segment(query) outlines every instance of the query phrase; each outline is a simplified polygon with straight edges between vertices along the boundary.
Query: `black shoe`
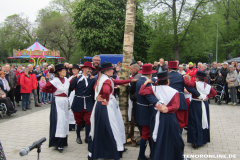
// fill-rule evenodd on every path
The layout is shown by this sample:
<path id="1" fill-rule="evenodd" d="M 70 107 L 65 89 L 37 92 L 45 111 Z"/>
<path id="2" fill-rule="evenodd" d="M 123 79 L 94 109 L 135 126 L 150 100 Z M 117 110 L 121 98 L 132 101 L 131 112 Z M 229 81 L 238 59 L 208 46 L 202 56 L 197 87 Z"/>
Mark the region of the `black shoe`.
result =
<path id="1" fill-rule="evenodd" d="M 39 104 L 35 104 L 35 107 L 41 107 L 41 105 Z"/>
<path id="2" fill-rule="evenodd" d="M 192 146 L 195 150 L 196 149 L 198 148 L 197 144 L 193 143 Z"/>
<path id="3" fill-rule="evenodd" d="M 89 155 L 88 156 L 88 160 L 93 160 Z"/>
<path id="4" fill-rule="evenodd" d="M 85 139 L 85 143 L 88 143 L 88 139 Z"/>
<path id="5" fill-rule="evenodd" d="M 143 158 L 145 159 L 138 158 L 138 160 L 152 160 L 149 158 Z"/>
<path id="6" fill-rule="evenodd" d="M 9 113 L 8 111 L 7 115 L 10 116 L 11 116 L 12 113 Z"/>
<path id="7" fill-rule="evenodd" d="M 57 149 L 61 154 L 63 152 L 63 148 L 59 147 Z"/>
<path id="8" fill-rule="evenodd" d="M 77 138 L 76 141 L 78 144 L 82 144 L 82 142 L 81 138 Z"/>
<path id="9" fill-rule="evenodd" d="M 13 113 L 15 113 L 19 110 L 14 110 Z"/>

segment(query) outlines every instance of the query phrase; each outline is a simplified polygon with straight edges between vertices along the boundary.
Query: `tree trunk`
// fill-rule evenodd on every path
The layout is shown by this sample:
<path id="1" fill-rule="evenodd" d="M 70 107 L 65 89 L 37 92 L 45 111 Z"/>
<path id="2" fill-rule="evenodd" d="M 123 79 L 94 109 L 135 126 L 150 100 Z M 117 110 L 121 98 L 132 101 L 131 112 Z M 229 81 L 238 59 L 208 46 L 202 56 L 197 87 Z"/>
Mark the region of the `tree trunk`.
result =
<path id="1" fill-rule="evenodd" d="M 172 12 L 173 19 L 173 23 L 174 37 L 174 46 L 175 60 L 179 60 L 179 49 L 178 34 L 178 28 L 176 12 L 176 0 L 173 0 L 172 10 L 173 14 Z"/>
<path id="2" fill-rule="evenodd" d="M 121 71 L 121 79 L 129 79 L 129 75 L 130 75 L 129 71 L 129 67 L 132 61 L 133 55 L 134 35 L 135 26 L 136 8 L 136 0 L 127 0 L 126 10 L 125 29 L 124 35 L 123 54 L 123 59 Z M 129 132 L 128 113 L 128 94 L 125 86 L 121 86 L 120 89 L 120 95 L 119 104 L 122 114 L 125 127 L 125 130 L 127 137 Z"/>

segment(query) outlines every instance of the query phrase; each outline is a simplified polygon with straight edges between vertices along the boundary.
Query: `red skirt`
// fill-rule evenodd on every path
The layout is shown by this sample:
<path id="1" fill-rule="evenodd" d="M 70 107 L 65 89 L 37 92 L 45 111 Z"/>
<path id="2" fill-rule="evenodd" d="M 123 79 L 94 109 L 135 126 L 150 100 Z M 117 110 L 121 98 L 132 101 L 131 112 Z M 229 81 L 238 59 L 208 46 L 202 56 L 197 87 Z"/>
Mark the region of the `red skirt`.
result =
<path id="1" fill-rule="evenodd" d="M 188 114 L 190 102 L 189 97 L 187 100 L 186 98 L 186 102 L 187 104 L 188 110 L 179 110 L 175 112 L 175 114 L 177 118 L 177 120 L 181 129 L 188 126 Z"/>

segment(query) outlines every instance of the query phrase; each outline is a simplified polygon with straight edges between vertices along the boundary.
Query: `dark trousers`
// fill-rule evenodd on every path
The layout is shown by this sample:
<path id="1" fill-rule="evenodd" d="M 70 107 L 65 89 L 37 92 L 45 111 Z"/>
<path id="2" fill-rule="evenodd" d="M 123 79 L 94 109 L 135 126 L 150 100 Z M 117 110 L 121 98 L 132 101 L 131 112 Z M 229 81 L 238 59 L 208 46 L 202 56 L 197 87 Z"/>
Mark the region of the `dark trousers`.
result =
<path id="1" fill-rule="evenodd" d="M 15 92 L 15 99 L 18 104 L 21 99 L 21 95 L 20 91 L 21 87 L 20 85 L 17 85 Z"/>
<path id="2" fill-rule="evenodd" d="M 228 84 L 229 83 L 226 83 L 225 86 L 225 96 L 226 94 L 225 100 L 227 104 L 229 100 Z"/>
<path id="3" fill-rule="evenodd" d="M 0 103 L 4 103 L 5 104 L 7 108 L 7 112 L 16 110 L 14 109 L 10 99 L 9 97 L 5 97 L 7 98 L 2 98 L 0 99 Z"/>
<path id="4" fill-rule="evenodd" d="M 37 92 L 38 102 L 36 103 L 40 103 L 41 102 L 39 96 L 40 95 L 39 84 L 38 84 L 37 88 Z"/>
<path id="5" fill-rule="evenodd" d="M 119 94 L 120 88 L 115 88 L 114 90 L 114 94 L 115 98 L 117 94 L 119 98 Z"/>
<path id="6" fill-rule="evenodd" d="M 29 107 L 29 105 L 30 93 L 22 93 L 22 109 L 28 109 Z"/>
<path id="7" fill-rule="evenodd" d="M 13 89 L 10 89 L 9 93 L 8 91 L 8 95 L 7 98 L 8 96 L 11 100 L 13 104 L 14 108 L 15 108 L 14 98 L 15 94 L 15 88 L 11 88 Z"/>

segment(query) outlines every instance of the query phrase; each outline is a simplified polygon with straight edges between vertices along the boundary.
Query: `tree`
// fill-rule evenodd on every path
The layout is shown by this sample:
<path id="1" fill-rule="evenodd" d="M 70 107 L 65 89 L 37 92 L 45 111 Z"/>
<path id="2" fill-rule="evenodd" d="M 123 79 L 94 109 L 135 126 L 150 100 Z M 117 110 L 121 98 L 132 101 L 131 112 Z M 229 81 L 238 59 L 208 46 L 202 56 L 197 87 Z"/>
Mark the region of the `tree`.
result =
<path id="1" fill-rule="evenodd" d="M 186 37 L 189 31 L 189 29 L 192 23 L 198 15 L 202 13 L 199 10 L 199 8 L 204 5 L 211 0 L 198 0 L 192 3 L 189 3 L 185 0 L 179 0 L 181 1 L 173 0 L 148 0 L 147 2 L 151 3 L 151 8 L 161 7 L 165 10 L 167 6 L 168 12 L 171 12 L 172 16 L 173 35 L 174 45 L 173 43 L 174 54 L 175 60 L 179 60 L 179 54 L 180 48 Z M 178 34 L 182 33 L 182 35 L 181 36 Z"/>
<path id="2" fill-rule="evenodd" d="M 40 42 L 46 47 L 52 50 L 60 50 L 61 55 L 65 55 L 64 56 L 68 62 L 69 61 L 71 56 L 72 56 L 75 51 L 75 49 L 77 42 L 75 35 L 76 32 L 74 26 L 72 26 L 72 18 L 70 14 L 64 12 L 62 13 L 49 9 L 51 8 L 47 8 L 39 11 L 38 17 L 36 21 L 38 22 L 38 26 L 37 33 Z"/>
<path id="3" fill-rule="evenodd" d="M 0 50 L 1 58 L 4 63 L 8 61 L 7 58 L 8 56 L 12 56 L 13 54 L 13 49 L 19 50 L 26 49 L 33 41 L 33 28 L 31 23 L 29 22 L 27 17 L 25 18 L 23 14 L 13 14 L 15 15 L 8 16 L 2 24 L 1 23 L 0 30 Z"/>
<path id="4" fill-rule="evenodd" d="M 121 79 L 128 79 L 130 74 L 129 73 L 129 68 L 133 55 L 134 38 L 135 26 L 136 6 L 136 0 L 127 0 L 126 12 L 125 27 L 124 37 L 123 50 L 123 61 L 121 71 Z M 121 86 L 120 89 L 120 95 L 119 104 L 122 111 L 123 118 L 125 126 L 125 131 L 128 136 L 129 131 L 128 116 L 128 95 L 125 86 Z"/>
<path id="5" fill-rule="evenodd" d="M 85 0 L 79 3 L 77 7 L 74 11 L 75 15 L 73 17 L 74 21 L 73 22 L 77 31 L 76 35 L 80 42 L 81 47 L 88 55 L 103 54 L 120 54 L 122 51 L 123 34 L 124 28 L 124 14 L 125 9 L 122 9 L 124 5 L 124 0 L 119 1 L 109 0 L 93 0 L 89 1 Z"/>

